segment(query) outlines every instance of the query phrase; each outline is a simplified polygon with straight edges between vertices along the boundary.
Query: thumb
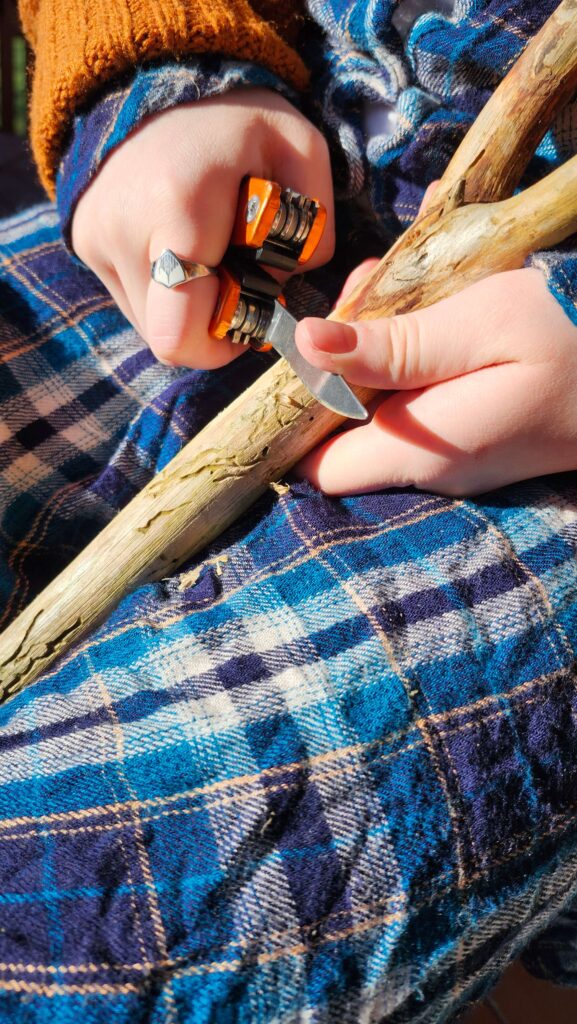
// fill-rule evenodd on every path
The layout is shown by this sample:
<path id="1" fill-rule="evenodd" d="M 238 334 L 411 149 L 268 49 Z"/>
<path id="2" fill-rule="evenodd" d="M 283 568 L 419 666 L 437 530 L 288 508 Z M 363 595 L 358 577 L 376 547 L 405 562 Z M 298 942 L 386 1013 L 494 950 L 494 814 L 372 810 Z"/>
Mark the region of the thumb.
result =
<path id="1" fill-rule="evenodd" d="M 321 369 L 341 374 L 351 383 L 381 389 L 415 389 L 471 372 L 484 366 L 511 360 L 511 355 L 504 355 L 502 337 L 503 313 L 487 279 L 429 307 L 402 315 L 347 324 L 307 317 L 297 326 L 296 339 L 301 354 L 310 362 Z M 499 317 L 501 330 L 491 328 L 490 321 Z"/>

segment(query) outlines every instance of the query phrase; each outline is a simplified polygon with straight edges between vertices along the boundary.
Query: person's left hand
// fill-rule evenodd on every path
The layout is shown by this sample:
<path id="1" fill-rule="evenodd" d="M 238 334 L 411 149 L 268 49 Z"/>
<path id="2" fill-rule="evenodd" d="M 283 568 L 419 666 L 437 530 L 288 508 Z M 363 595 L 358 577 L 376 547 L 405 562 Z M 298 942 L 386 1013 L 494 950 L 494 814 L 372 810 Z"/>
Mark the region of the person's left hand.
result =
<path id="1" fill-rule="evenodd" d="M 544 276 L 538 269 L 527 268 L 494 275 L 424 309 L 403 315 L 347 325 L 309 318 L 300 323 L 295 337 L 302 355 L 317 367 L 341 374 L 351 383 L 383 389 L 389 393 L 376 400 L 368 423 L 348 428 L 314 450 L 297 467 L 297 471 L 327 494 L 340 495 L 408 485 L 451 496 L 471 495 L 523 479 L 577 468 L 577 329 L 548 290 Z"/>

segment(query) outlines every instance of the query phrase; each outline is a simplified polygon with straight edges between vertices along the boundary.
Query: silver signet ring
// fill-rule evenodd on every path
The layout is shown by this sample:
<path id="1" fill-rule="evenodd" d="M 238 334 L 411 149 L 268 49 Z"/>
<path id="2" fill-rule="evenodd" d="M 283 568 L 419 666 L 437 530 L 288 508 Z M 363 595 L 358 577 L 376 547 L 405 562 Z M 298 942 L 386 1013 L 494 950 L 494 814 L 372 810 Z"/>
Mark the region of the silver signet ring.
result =
<path id="1" fill-rule="evenodd" d="M 195 279 L 213 275 L 217 273 L 215 268 L 188 260 L 178 256 L 170 249 L 165 249 L 158 258 L 151 263 L 151 276 L 154 281 L 168 288 L 172 288 Z"/>

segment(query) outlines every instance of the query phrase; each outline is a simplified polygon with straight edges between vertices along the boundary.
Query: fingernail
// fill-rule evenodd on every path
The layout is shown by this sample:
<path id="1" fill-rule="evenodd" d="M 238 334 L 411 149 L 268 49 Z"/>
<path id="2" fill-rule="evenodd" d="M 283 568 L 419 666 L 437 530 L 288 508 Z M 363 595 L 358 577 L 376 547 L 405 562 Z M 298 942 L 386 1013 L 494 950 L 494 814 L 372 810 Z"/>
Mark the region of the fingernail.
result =
<path id="1" fill-rule="evenodd" d="M 346 324 L 342 324 L 325 321 L 321 321 L 316 329 L 308 332 L 310 341 L 313 347 L 325 353 L 340 354 L 352 352 L 357 347 L 357 336 L 353 328 Z"/>

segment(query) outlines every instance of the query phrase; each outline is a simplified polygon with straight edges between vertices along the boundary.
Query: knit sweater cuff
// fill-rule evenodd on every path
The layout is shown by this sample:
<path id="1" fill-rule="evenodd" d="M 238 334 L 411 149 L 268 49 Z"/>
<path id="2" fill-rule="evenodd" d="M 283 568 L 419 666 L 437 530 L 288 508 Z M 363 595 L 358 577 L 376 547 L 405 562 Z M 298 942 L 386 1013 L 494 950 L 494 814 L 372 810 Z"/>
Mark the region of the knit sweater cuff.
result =
<path id="1" fill-rule="evenodd" d="M 56 171 L 74 113 L 112 79 L 146 62 L 177 58 L 196 53 L 212 53 L 257 63 L 272 71 L 300 90 L 307 85 L 307 71 L 299 56 L 281 37 L 272 24 L 257 15 L 248 0 L 118 0 L 104 4 L 98 0 L 41 0 L 21 0 L 21 15 L 29 40 L 37 52 L 30 113 L 32 146 L 42 181 L 50 196 L 54 196 Z"/>
<path id="2" fill-rule="evenodd" d="M 70 235 L 72 218 L 77 202 L 96 174 L 105 158 L 132 133 L 145 118 L 178 105 L 216 96 L 240 87 L 254 87 L 274 89 L 293 102 L 297 102 L 297 95 L 281 79 L 263 67 L 247 62 L 223 60 L 214 56 L 203 56 L 180 62 L 171 61 L 161 65 L 138 68 L 128 80 L 117 84 L 86 109 L 75 116 L 68 147 L 58 170 L 56 192 L 63 236 L 67 246 L 71 249 Z"/>

